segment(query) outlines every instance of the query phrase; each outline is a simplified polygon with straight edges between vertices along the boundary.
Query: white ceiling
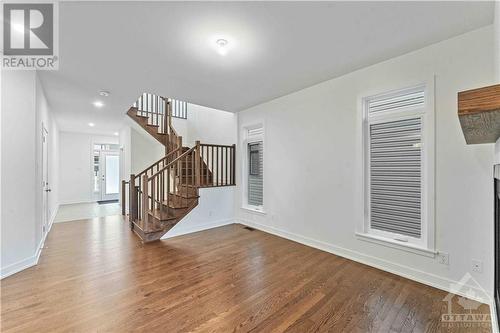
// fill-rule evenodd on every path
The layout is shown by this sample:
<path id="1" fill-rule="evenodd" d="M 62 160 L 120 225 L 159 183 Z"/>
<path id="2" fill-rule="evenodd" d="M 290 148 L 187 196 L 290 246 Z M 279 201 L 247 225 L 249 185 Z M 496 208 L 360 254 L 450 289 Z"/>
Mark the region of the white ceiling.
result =
<path id="1" fill-rule="evenodd" d="M 55 110 L 58 123 L 63 130 L 111 134 L 120 128 L 127 109 L 141 92 L 151 92 L 214 108 L 235 112 L 323 81 L 492 23 L 494 2 L 231 2 L 60 2 L 60 70 L 42 72 L 41 77 L 50 105 Z M 226 56 L 221 56 L 214 51 L 214 39 L 222 37 L 229 40 L 231 48 Z M 109 90 L 112 96 L 102 99 L 107 105 L 98 111 L 92 105 L 101 89 Z M 87 122 L 94 122 L 97 126 L 89 128 Z"/>

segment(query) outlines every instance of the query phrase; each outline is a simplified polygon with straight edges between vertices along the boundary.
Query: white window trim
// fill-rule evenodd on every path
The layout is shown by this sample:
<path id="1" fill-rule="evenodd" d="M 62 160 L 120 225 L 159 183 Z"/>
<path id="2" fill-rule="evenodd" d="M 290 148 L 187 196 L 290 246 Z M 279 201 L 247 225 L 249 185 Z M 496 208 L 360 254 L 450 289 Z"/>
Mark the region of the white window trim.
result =
<path id="1" fill-rule="evenodd" d="M 362 223 L 358 225 L 356 235 L 358 239 L 405 251 L 432 257 L 437 253 L 435 245 L 435 131 L 434 84 L 434 78 L 418 84 L 406 85 L 411 88 L 398 89 L 361 98 L 362 121 L 363 147 L 362 166 L 363 174 L 363 199 L 364 217 Z M 369 143 L 368 126 L 373 123 L 414 117 L 419 114 L 422 118 L 422 145 L 423 149 L 422 160 L 423 165 L 422 174 L 422 235 L 421 239 L 375 230 L 370 228 L 369 205 L 369 168 Z M 416 90 L 424 86 L 425 102 L 423 110 L 389 112 L 375 116 L 368 122 L 368 101 L 379 98 Z"/>
<path id="2" fill-rule="evenodd" d="M 262 206 L 257 206 L 248 204 L 248 153 L 248 144 L 250 143 L 263 141 L 263 155 L 264 167 L 265 165 L 265 152 L 266 148 L 265 139 L 265 128 L 263 122 L 259 122 L 242 126 L 242 145 L 243 149 L 242 164 L 241 169 L 242 167 L 242 204 L 241 208 L 250 212 L 256 213 L 264 215 L 266 214 L 264 207 L 264 202 Z M 262 128 L 262 134 L 257 136 L 248 137 L 248 131 L 252 129 L 256 129 L 258 128 Z M 265 201 L 265 191 L 265 173 L 264 171 L 263 180 L 263 197 Z"/>

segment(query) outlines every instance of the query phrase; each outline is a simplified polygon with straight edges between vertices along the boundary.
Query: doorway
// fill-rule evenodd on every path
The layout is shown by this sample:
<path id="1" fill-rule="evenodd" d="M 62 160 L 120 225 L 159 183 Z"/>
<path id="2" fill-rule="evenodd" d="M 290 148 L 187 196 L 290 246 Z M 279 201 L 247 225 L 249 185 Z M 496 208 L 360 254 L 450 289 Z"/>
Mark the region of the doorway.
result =
<path id="1" fill-rule="evenodd" d="M 48 231 L 49 222 L 50 218 L 49 201 L 49 193 L 51 192 L 51 188 L 49 186 L 49 171 L 48 147 L 48 132 L 46 128 L 42 125 L 42 240 Z"/>
<path id="2" fill-rule="evenodd" d="M 94 165 L 93 166 L 94 197 L 97 202 L 113 202 L 118 201 L 119 195 L 119 186 L 120 182 L 119 171 L 119 146 L 114 144 L 94 144 L 93 161 Z"/>

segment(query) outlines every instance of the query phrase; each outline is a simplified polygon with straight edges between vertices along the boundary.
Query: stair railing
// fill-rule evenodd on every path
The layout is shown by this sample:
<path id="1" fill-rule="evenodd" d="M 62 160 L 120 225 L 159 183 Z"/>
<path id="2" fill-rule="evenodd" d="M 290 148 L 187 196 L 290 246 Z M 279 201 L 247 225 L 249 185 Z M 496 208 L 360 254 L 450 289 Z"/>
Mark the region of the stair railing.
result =
<path id="1" fill-rule="evenodd" d="M 177 152 L 178 156 L 152 174 L 143 173 L 140 180 L 139 203 L 138 217 L 142 220 L 145 231 L 150 231 L 162 227 L 154 224 L 157 220 L 167 220 L 174 217 L 173 209 L 190 209 L 190 203 L 198 194 L 197 189 L 205 187 L 215 187 L 235 185 L 235 159 L 236 149 L 235 145 L 202 144 L 197 140 L 195 146 L 184 152 L 175 151 L 171 152 L 174 156 Z M 151 219 L 149 213 L 158 218 Z"/>
<path id="2" fill-rule="evenodd" d="M 129 220 L 133 228 L 133 222 L 142 222 L 141 227 L 144 232 L 159 230 L 163 227 L 154 223 L 165 223 L 171 219 L 175 222 L 175 209 L 185 209 L 185 213 L 195 206 L 199 188 L 206 187 L 232 186 L 236 184 L 235 166 L 236 150 L 236 145 L 201 144 L 198 140 L 193 148 L 184 150 L 182 143 L 182 137 L 176 132 L 172 123 L 172 117 L 187 118 L 187 103 L 150 94 L 143 94 L 134 104 L 138 115 L 148 118 L 148 125 L 158 126 L 158 132 L 166 135 L 166 156 L 151 165 L 136 175 L 132 173 L 129 183 Z M 181 109 L 176 111 L 172 109 L 174 104 Z M 181 116 L 173 115 L 180 110 Z"/>
<path id="3" fill-rule="evenodd" d="M 138 220 L 140 216 L 140 212 L 142 208 L 142 200 L 140 200 L 142 185 L 142 180 L 144 175 L 148 176 L 152 175 L 159 170 L 175 159 L 180 148 L 176 148 L 170 152 L 165 156 L 148 167 L 136 175 L 137 174 L 131 174 L 129 184 L 129 220 L 132 224 L 132 222 Z"/>
<path id="4" fill-rule="evenodd" d="M 187 119 L 187 102 L 169 98 L 147 93 L 143 93 L 133 105 L 133 107 L 137 109 L 137 114 L 143 117 L 147 117 L 147 124 L 151 126 L 158 126 L 158 133 L 167 135 L 167 153 L 175 149 L 175 148 L 182 147 L 182 137 L 179 136 L 172 125 L 172 117 Z"/>
<path id="5" fill-rule="evenodd" d="M 209 187 L 232 186 L 236 184 L 235 167 L 236 149 L 236 145 L 200 144 L 198 149 L 202 163 L 200 167 L 200 180 L 199 187 Z"/>
<path id="6" fill-rule="evenodd" d="M 165 126 L 168 130 L 167 149 L 169 151 L 182 147 L 182 137 L 178 135 L 173 125 L 172 126 L 173 110 L 173 105 L 170 99 L 166 98 L 163 98 L 164 102 L 167 112 L 167 116 Z"/>
<path id="7" fill-rule="evenodd" d="M 146 173 L 142 177 L 142 185 L 141 194 L 142 206 L 140 210 L 140 215 L 146 232 L 162 226 L 154 225 L 154 221 L 150 220 L 149 213 L 161 220 L 166 220 L 174 216 L 172 212 L 173 206 L 180 207 L 189 208 L 190 199 L 193 192 L 189 191 L 196 188 L 195 177 L 196 172 L 194 168 L 196 157 L 196 146 L 183 153 L 149 177 Z"/>
<path id="8" fill-rule="evenodd" d="M 166 114 L 167 106 L 163 97 L 156 95 L 147 93 L 143 93 L 133 105 L 137 110 L 137 114 L 144 117 L 147 117 L 147 124 L 153 126 L 158 126 L 158 133 L 168 134 L 168 129 L 165 125 L 167 120 Z"/>

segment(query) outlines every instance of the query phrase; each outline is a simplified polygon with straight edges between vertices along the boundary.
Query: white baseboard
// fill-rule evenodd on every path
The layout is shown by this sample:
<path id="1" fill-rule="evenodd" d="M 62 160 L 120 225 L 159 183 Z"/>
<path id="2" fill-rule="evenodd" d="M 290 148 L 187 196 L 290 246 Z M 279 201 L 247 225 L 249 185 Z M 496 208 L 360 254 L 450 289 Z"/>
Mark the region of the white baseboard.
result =
<path id="1" fill-rule="evenodd" d="M 46 239 L 51 229 L 53 224 L 59 208 L 59 204 L 57 204 L 55 209 L 50 219 L 47 231 L 40 241 L 34 255 L 30 257 L 17 262 L 7 266 L 1 269 L 0 275 L 0 279 L 2 279 L 19 272 L 30 267 L 37 265 Z"/>
<path id="2" fill-rule="evenodd" d="M 1 271 L 0 275 L 0 279 L 2 279 L 19 272 L 23 270 L 33 266 L 37 263 L 39 255 L 38 250 L 36 254 L 32 256 L 12 264 L 2 268 Z"/>
<path id="3" fill-rule="evenodd" d="M 234 223 L 234 219 L 225 219 L 203 224 L 199 224 L 192 227 L 183 228 L 182 222 L 177 225 L 173 229 L 165 234 L 161 239 L 167 239 L 196 232 L 202 231 L 222 226 L 232 224 Z M 178 225 L 178 230 L 175 229 Z"/>
<path id="4" fill-rule="evenodd" d="M 284 238 L 324 251 L 370 266 L 386 271 L 447 292 L 470 298 L 470 296 L 463 292 L 450 289 L 452 284 L 457 284 L 460 282 L 425 272 L 406 266 L 387 261 L 382 259 L 331 244 L 272 227 L 246 220 L 238 219 L 235 223 L 240 223 L 271 234 Z M 491 298 L 487 293 L 485 296 L 485 291 L 472 285 L 466 285 L 464 289 L 472 288 L 476 295 L 484 295 L 484 297 L 476 297 L 475 300 L 484 303 L 489 304 L 491 310 L 492 304 Z"/>
<path id="5" fill-rule="evenodd" d="M 50 219 L 47 235 L 49 233 L 51 229 L 56 217 L 60 207 L 60 205 L 61 204 L 57 203 L 54 210 L 52 215 Z"/>

